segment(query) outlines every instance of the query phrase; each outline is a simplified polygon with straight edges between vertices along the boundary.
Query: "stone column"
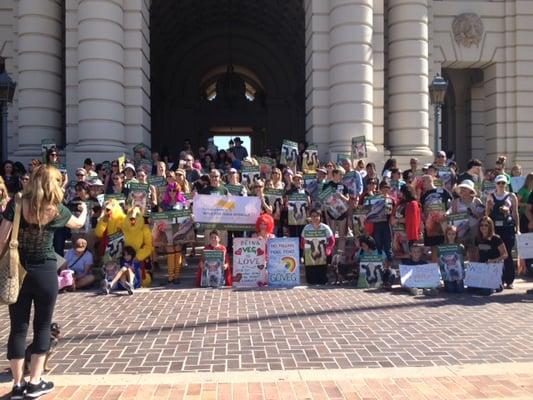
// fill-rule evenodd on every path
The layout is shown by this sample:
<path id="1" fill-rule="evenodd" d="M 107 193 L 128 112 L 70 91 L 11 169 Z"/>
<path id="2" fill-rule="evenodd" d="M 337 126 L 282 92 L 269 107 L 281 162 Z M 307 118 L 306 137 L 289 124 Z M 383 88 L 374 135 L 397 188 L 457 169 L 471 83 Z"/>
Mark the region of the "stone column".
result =
<path id="1" fill-rule="evenodd" d="M 329 101 L 330 109 L 330 150 L 331 156 L 336 157 L 336 153 L 345 153 L 350 151 L 352 137 L 366 135 L 368 151 L 376 151 L 373 141 L 373 51 L 372 47 L 373 31 L 373 0 L 330 0 L 329 46 L 329 77 L 330 97 Z"/>
<path id="2" fill-rule="evenodd" d="M 57 145 L 61 145 L 62 115 L 62 13 L 61 0 L 18 0 L 18 7 L 18 98 L 19 116 L 18 147 L 13 157 L 39 157 L 41 152 L 41 139 L 53 139 Z"/>
<path id="3" fill-rule="evenodd" d="M 108 159 L 118 156 L 125 151 L 124 82 L 124 20 L 123 0 L 80 0 L 78 14 L 78 56 L 79 60 L 78 75 L 78 96 L 79 102 L 78 143 L 76 147 L 77 157 L 91 156 L 98 160 Z"/>
<path id="4" fill-rule="evenodd" d="M 388 15 L 388 47 L 389 63 L 388 98 L 389 110 L 388 119 L 389 123 L 388 144 L 393 156 L 408 156 L 412 155 L 431 156 L 432 152 L 429 147 L 429 104 L 428 79 L 429 69 L 428 4 L 428 0 L 389 0 Z"/>

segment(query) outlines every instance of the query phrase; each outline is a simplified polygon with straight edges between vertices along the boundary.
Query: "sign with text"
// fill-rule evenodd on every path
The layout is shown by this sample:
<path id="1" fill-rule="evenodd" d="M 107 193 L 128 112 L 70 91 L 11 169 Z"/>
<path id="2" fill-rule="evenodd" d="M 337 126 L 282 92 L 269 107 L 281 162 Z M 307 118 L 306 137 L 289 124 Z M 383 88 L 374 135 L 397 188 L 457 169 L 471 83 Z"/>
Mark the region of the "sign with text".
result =
<path id="1" fill-rule="evenodd" d="M 193 205 L 193 213 L 196 223 L 205 224 L 206 227 L 214 229 L 243 230 L 255 229 L 255 223 L 261 212 L 261 200 L 257 197 L 244 197 L 216 195 L 195 195 Z"/>
<path id="2" fill-rule="evenodd" d="M 471 262 L 466 269 L 465 286 L 469 287 L 493 289 L 498 289 L 502 283 L 502 277 L 503 263 L 483 263 Z"/>
<path id="3" fill-rule="evenodd" d="M 399 267 L 400 271 L 400 277 L 402 286 L 409 288 L 437 288 L 440 284 L 440 271 L 437 263 L 428 263 L 430 264 L 414 265 L 402 265 L 401 263 Z"/>
<path id="4" fill-rule="evenodd" d="M 266 264 L 266 257 L 265 252 L 266 244 L 264 239 L 256 238 L 234 238 L 233 245 L 233 288 L 257 288 L 268 286 L 268 272 Z"/>
<path id="5" fill-rule="evenodd" d="M 382 287 L 383 283 L 383 257 L 380 255 L 364 255 L 360 257 L 359 264 L 359 274 L 357 284 L 357 288 L 378 288 Z"/>
<path id="6" fill-rule="evenodd" d="M 268 264 L 269 287 L 280 288 L 289 288 L 300 285 L 299 238 L 276 238 L 271 239 L 267 242 Z"/>
<path id="7" fill-rule="evenodd" d="M 531 233 L 525 233 L 516 236 L 517 246 L 519 257 L 525 259 L 533 259 L 533 232 Z"/>

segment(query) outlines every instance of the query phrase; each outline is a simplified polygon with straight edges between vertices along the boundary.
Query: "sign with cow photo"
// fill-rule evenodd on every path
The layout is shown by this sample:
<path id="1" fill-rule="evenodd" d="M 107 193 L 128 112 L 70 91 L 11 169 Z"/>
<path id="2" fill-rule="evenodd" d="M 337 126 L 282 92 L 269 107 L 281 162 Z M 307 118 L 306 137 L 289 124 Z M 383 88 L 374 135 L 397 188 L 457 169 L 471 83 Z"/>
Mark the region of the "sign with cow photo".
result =
<path id="1" fill-rule="evenodd" d="M 315 172 L 319 165 L 318 154 L 318 145 L 312 144 L 307 147 L 303 154 L 302 163 L 302 168 L 305 173 Z"/>
<path id="2" fill-rule="evenodd" d="M 304 261 L 306 266 L 323 266 L 327 265 L 326 245 L 327 243 L 327 231 L 324 229 L 305 229 L 302 233 L 304 240 Z"/>
<path id="3" fill-rule="evenodd" d="M 352 138 L 351 154 L 352 158 L 352 159 L 356 160 L 366 158 L 367 156 L 366 136 L 359 136 Z"/>
<path id="4" fill-rule="evenodd" d="M 383 257 L 380 255 L 362 255 L 359 260 L 359 274 L 357 284 L 357 288 L 381 288 L 383 284 Z"/>
<path id="5" fill-rule="evenodd" d="M 401 285 L 407 288 L 438 288 L 440 284 L 440 272 L 438 264 L 434 263 L 427 263 L 429 264 L 413 265 L 399 265 Z"/>
<path id="6" fill-rule="evenodd" d="M 354 207 L 352 214 L 353 228 L 353 235 L 357 238 L 365 233 L 365 224 L 368 212 L 369 211 L 367 207 L 360 205 Z"/>
<path id="7" fill-rule="evenodd" d="M 305 225 L 307 222 L 307 213 L 308 209 L 307 196 L 305 193 L 294 193 L 288 196 L 288 221 L 289 225 Z"/>
<path id="8" fill-rule="evenodd" d="M 242 166 L 241 169 L 241 173 L 242 177 L 241 181 L 242 185 L 243 185 L 249 189 L 251 189 L 257 182 L 260 177 L 260 171 L 259 166 Z"/>
<path id="9" fill-rule="evenodd" d="M 282 288 L 289 288 L 300 285 L 300 269 L 299 238 L 287 238 L 276 238 L 268 240 L 267 244 L 268 248 L 268 264 L 269 287 Z"/>
<path id="10" fill-rule="evenodd" d="M 355 171 L 349 171 L 343 176 L 342 181 L 342 182 L 348 189 L 349 194 L 353 196 L 358 195 L 358 189 L 363 190 L 362 189 L 362 187 L 358 188 L 358 182 L 362 184 L 362 181 L 359 172 Z"/>
<path id="11" fill-rule="evenodd" d="M 447 282 L 453 282 L 462 281 L 465 275 L 464 268 L 463 251 L 464 251 L 462 246 L 458 244 L 453 244 L 451 245 L 441 245 L 437 247 L 438 253 L 438 262 L 443 280 Z"/>
<path id="12" fill-rule="evenodd" d="M 131 182 L 127 184 L 129 189 L 129 193 L 127 201 L 128 207 L 139 207 L 144 216 L 146 210 L 149 191 L 149 185 L 135 182 Z"/>
<path id="13" fill-rule="evenodd" d="M 298 146 L 297 142 L 292 141 L 288 140 L 283 140 L 281 151 L 280 160 L 280 164 L 284 165 L 290 168 L 294 171 L 296 171 L 297 160 L 298 156 Z"/>
<path id="14" fill-rule="evenodd" d="M 340 217 L 348 211 L 348 204 L 342 199 L 341 199 L 339 194 L 333 187 L 328 187 L 319 194 L 319 199 L 322 206 L 328 213 L 332 218 L 336 219 Z"/>
<path id="15" fill-rule="evenodd" d="M 224 251 L 216 250 L 203 250 L 204 267 L 202 272 L 201 281 L 201 287 L 211 287 L 218 288 L 224 284 L 224 258 L 225 254 Z"/>
<path id="16" fill-rule="evenodd" d="M 266 256 L 265 251 L 266 247 L 266 243 L 264 239 L 256 238 L 234 238 L 233 245 L 233 288 L 260 288 L 268 285 L 268 271 L 266 263 Z"/>
<path id="17" fill-rule="evenodd" d="M 272 216 L 275 220 L 279 220 L 281 216 L 281 212 L 283 207 L 283 200 L 284 190 L 280 189 L 264 188 L 264 194 L 268 199 L 269 203 L 272 207 Z"/>

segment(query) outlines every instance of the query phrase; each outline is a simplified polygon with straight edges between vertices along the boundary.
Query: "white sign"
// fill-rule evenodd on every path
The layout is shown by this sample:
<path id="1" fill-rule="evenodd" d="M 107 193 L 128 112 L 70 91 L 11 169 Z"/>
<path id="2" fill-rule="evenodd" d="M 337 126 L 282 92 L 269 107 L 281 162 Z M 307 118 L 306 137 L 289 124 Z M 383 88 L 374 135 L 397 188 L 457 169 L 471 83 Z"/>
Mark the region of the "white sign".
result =
<path id="1" fill-rule="evenodd" d="M 401 285 L 408 288 L 435 288 L 439 287 L 441 275 L 440 274 L 440 269 L 437 263 L 427 263 L 429 264 L 415 265 L 399 265 L 400 273 Z"/>
<path id="2" fill-rule="evenodd" d="M 533 259 L 533 232 L 531 233 L 525 233 L 516 236 L 518 253 L 520 258 L 527 259 Z"/>
<path id="3" fill-rule="evenodd" d="M 233 245 L 233 278 L 232 286 L 235 288 L 257 288 L 268 286 L 268 270 L 266 264 L 266 256 L 265 251 L 266 247 L 266 243 L 264 239 L 256 238 L 234 238 Z"/>
<path id="4" fill-rule="evenodd" d="M 196 195 L 193 200 L 193 214 L 196 223 L 224 225 L 244 225 L 255 226 L 255 223 L 261 212 L 261 201 L 259 197 L 252 196 L 248 197 L 215 195 Z"/>
<path id="5" fill-rule="evenodd" d="M 465 286 L 469 287 L 493 289 L 497 289 L 501 286 L 502 280 L 503 263 L 492 264 L 471 262 L 466 269 Z"/>

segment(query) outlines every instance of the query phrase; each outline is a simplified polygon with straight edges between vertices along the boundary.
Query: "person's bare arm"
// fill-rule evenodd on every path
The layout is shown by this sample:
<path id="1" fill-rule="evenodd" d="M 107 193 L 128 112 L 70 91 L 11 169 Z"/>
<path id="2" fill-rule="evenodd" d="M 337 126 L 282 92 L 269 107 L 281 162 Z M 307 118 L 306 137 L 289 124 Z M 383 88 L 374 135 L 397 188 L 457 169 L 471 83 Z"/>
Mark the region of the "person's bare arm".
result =
<path id="1" fill-rule="evenodd" d="M 69 220 L 66 225 L 67 228 L 74 229 L 78 229 L 82 228 L 85 224 L 87 216 L 87 208 L 86 203 L 82 202 L 79 204 L 79 208 L 81 212 L 79 216 L 77 217 L 73 215 Z"/>
<path id="2" fill-rule="evenodd" d="M 511 196 L 512 210 L 511 210 L 513 218 L 515 222 L 516 228 L 516 233 L 520 234 L 520 222 L 519 224 L 520 219 L 518 209 L 518 200 L 515 194 L 512 194 Z"/>

